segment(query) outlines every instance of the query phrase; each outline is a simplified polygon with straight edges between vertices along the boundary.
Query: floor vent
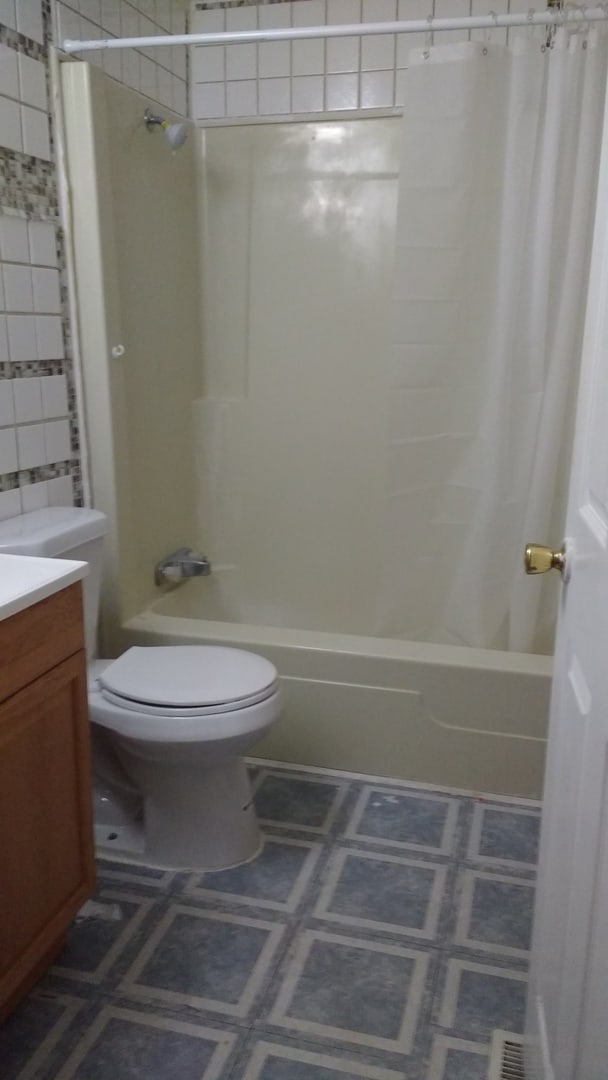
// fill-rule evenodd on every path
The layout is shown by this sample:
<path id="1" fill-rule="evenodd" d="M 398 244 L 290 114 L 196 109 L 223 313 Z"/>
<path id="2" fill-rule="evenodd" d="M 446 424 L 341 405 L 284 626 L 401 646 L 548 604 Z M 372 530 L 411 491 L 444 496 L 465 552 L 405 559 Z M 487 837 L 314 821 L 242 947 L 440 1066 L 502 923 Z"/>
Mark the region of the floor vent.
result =
<path id="1" fill-rule="evenodd" d="M 525 1080 L 523 1046 L 523 1036 L 500 1030 L 495 1030 L 493 1034 L 487 1080 Z"/>

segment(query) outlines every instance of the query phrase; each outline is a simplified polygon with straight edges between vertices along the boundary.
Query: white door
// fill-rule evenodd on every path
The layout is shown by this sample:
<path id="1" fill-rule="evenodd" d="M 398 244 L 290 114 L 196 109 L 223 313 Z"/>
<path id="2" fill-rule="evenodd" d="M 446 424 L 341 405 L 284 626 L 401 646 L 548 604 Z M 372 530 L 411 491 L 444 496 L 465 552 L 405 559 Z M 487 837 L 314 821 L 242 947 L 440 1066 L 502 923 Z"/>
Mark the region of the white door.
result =
<path id="1" fill-rule="evenodd" d="M 608 1076 L 608 109 L 605 119 L 579 403 L 566 532 L 568 582 L 563 587 L 557 639 L 529 997 L 527 1033 L 531 1039 L 526 1062 L 529 1080 L 605 1080 Z"/>

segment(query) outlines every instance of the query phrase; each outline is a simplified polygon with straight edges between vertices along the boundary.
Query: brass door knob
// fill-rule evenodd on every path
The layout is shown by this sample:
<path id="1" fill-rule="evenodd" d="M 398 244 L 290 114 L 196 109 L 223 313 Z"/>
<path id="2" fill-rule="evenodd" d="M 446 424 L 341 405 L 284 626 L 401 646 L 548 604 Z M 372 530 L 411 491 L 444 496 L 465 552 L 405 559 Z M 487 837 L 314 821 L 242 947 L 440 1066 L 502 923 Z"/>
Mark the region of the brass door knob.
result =
<path id="1" fill-rule="evenodd" d="M 525 548 L 524 563 L 526 573 L 530 575 L 545 573 L 552 569 L 557 569 L 563 576 L 566 566 L 565 549 L 563 548 L 557 552 L 546 546 L 535 544 L 530 544 Z"/>

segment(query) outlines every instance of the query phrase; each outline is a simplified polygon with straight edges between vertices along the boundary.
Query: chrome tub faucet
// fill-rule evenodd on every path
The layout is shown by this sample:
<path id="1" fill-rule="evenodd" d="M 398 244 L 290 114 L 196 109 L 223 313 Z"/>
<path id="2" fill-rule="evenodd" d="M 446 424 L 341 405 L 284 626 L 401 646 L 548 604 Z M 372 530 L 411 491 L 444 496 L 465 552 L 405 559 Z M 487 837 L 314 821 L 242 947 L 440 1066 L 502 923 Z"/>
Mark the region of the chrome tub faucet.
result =
<path id="1" fill-rule="evenodd" d="M 156 564 L 154 571 L 154 579 L 157 586 L 169 583 L 176 583 L 184 579 L 199 576 L 208 576 L 211 572 L 211 565 L 208 559 L 186 547 L 183 547 L 167 555 Z"/>

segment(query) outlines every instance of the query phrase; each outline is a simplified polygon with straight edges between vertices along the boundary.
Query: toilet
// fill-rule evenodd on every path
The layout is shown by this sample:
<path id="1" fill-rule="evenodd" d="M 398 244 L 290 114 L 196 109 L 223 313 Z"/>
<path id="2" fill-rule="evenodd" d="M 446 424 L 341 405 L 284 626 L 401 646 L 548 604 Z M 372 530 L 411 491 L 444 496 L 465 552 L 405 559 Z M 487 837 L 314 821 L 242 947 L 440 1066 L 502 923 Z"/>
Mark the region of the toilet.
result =
<path id="1" fill-rule="evenodd" d="M 107 526 L 105 514 L 85 508 L 47 507 L 0 522 L 0 552 L 81 560 L 89 563 L 89 575 L 83 580 L 85 632 L 89 670 L 89 711 L 91 726 L 96 835 L 106 847 L 126 836 L 122 849 L 113 849 L 126 856 L 138 852 L 146 862 L 170 868 L 208 870 L 228 868 L 253 858 L 262 845 L 243 756 L 280 717 L 281 705 L 277 671 L 267 659 L 241 649 L 202 645 L 131 647 L 116 660 L 94 659 L 101 576 L 101 548 Z"/>

